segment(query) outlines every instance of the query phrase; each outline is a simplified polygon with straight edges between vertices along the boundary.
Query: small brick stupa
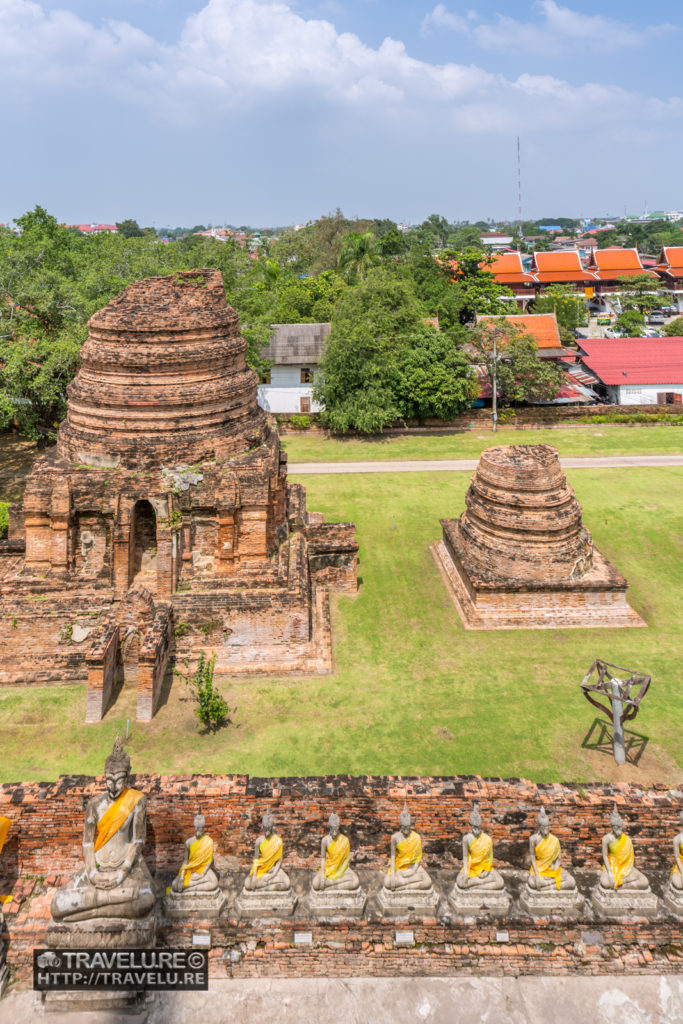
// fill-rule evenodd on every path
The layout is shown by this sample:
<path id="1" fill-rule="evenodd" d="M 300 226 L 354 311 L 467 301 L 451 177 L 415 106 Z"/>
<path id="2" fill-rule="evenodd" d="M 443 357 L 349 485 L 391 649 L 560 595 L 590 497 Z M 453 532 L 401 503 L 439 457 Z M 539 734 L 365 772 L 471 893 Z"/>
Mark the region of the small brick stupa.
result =
<path id="1" fill-rule="evenodd" d="M 80 370 L 68 389 L 68 413 L 55 448 L 35 461 L 21 505 L 12 508 L 9 539 L 0 545 L 0 683 L 88 680 L 88 721 L 101 718 L 121 677 L 138 687 L 138 719 L 153 716 L 169 660 L 214 651 L 217 673 L 329 672 L 331 655 L 328 587 L 355 592 L 357 549 L 354 524 L 323 524 L 321 516 L 306 513 L 304 488 L 288 483 L 276 425 L 257 404 L 257 375 L 245 365 L 237 313 L 227 306 L 220 272 L 203 270 L 138 281 L 91 318 Z"/>
<path id="2" fill-rule="evenodd" d="M 627 582 L 617 569 L 593 547 L 591 535 L 583 525 L 581 508 L 561 468 L 557 450 L 547 445 L 496 446 L 483 452 L 466 496 L 466 511 L 457 519 L 441 520 L 443 539 L 432 547 L 437 561 L 442 569 L 466 629 L 481 629 L 645 626 L 643 621 L 626 602 Z"/>

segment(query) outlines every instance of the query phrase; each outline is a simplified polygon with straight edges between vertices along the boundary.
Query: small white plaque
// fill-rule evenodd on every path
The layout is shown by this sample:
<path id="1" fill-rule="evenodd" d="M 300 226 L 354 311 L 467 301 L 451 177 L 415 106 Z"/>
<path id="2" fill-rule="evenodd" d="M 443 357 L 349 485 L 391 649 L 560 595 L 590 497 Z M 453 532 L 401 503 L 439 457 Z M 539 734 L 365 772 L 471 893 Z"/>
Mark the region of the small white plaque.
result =
<path id="1" fill-rule="evenodd" d="M 508 931 L 496 931 L 496 941 L 500 943 L 505 943 L 509 942 L 509 935 Z"/>
<path id="2" fill-rule="evenodd" d="M 397 931 L 395 933 L 395 945 L 414 945 L 414 931 Z"/>
<path id="3" fill-rule="evenodd" d="M 193 947 L 210 948 L 211 946 L 211 937 L 209 932 L 197 932 L 192 934 L 192 943 Z"/>
<path id="4" fill-rule="evenodd" d="M 294 932 L 294 941 L 295 945 L 310 945 L 312 942 L 312 932 Z"/>

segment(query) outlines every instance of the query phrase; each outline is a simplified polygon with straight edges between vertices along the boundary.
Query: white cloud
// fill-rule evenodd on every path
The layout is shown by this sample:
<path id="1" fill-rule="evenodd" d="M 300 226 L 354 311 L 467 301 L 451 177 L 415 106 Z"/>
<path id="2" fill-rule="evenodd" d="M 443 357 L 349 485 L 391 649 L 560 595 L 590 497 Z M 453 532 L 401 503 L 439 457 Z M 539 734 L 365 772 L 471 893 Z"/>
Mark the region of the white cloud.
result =
<path id="1" fill-rule="evenodd" d="M 475 12 L 470 12 L 466 18 L 450 12 L 444 4 L 439 4 L 422 21 L 423 35 L 435 28 L 447 28 L 466 35 L 484 49 L 491 50 L 526 52 L 540 54 L 555 54 L 581 44 L 592 49 L 611 50 L 640 46 L 653 37 L 676 29 L 668 24 L 649 26 L 642 29 L 598 14 L 584 14 L 561 5 L 554 0 L 535 0 L 533 6 L 540 16 L 536 20 L 522 21 L 498 13 L 491 22 L 483 22 Z"/>
<path id="2" fill-rule="evenodd" d="M 601 103 L 613 122 L 680 115 L 680 101 L 665 103 L 632 94 L 616 86 L 586 84 L 574 87 L 558 78 L 525 74 L 513 80 L 473 65 L 435 64 L 411 58 L 402 42 L 387 38 L 377 49 L 367 46 L 355 34 L 338 32 L 330 21 L 302 17 L 279 0 L 209 0 L 199 12 L 189 16 L 176 43 L 167 46 L 126 23 L 110 21 L 98 27 L 66 11 L 47 11 L 31 0 L 0 0 L 0 86 L 38 98 L 76 90 L 135 104 L 170 125 L 210 121 L 216 114 L 247 113 L 305 103 L 320 110 L 343 111 L 384 126 L 392 122 L 444 131 L 516 133 L 521 125 L 551 130 L 586 126 Z M 562 25 L 577 36 L 600 18 L 578 16 L 550 0 L 540 0 L 546 24 Z M 432 11 L 433 23 L 453 17 L 442 4 Z M 477 23 L 469 31 L 479 34 L 485 27 Z M 496 45 L 492 34 L 487 45 Z"/>

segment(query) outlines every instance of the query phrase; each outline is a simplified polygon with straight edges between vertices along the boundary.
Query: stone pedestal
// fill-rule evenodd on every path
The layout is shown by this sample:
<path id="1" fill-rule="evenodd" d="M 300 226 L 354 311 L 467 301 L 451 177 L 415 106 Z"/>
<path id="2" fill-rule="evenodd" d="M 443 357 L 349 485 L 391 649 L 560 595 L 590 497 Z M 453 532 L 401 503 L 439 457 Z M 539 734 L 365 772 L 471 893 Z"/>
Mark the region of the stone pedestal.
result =
<path id="1" fill-rule="evenodd" d="M 656 896 L 651 890 L 629 891 L 622 888 L 615 890 L 608 890 L 598 885 L 591 892 L 591 902 L 596 915 L 602 919 L 627 921 L 636 918 L 654 919 L 658 912 L 658 900 Z"/>
<path id="2" fill-rule="evenodd" d="M 218 918 L 223 907 L 227 903 L 227 898 L 221 890 L 217 889 L 213 892 L 185 892 L 177 893 L 172 891 L 164 898 L 163 905 L 165 916 L 170 919 L 185 918 L 212 919 Z"/>
<path id="3" fill-rule="evenodd" d="M 455 884 L 448 896 L 448 902 L 453 915 L 459 918 L 498 918 L 506 916 L 509 912 L 511 904 L 511 897 L 505 889 L 493 890 L 461 889 Z"/>
<path id="4" fill-rule="evenodd" d="M 683 921 L 683 890 L 674 888 L 669 881 L 665 889 L 663 895 L 663 903 L 667 910 Z"/>
<path id="5" fill-rule="evenodd" d="M 577 889 L 558 890 L 554 887 L 550 887 L 539 890 L 534 889 L 527 885 L 523 885 L 519 901 L 521 910 L 535 919 L 551 919 L 555 918 L 568 919 L 575 919 L 580 915 L 584 907 L 584 898 Z"/>
<path id="6" fill-rule="evenodd" d="M 52 922 L 46 932 L 46 947 L 53 949 L 105 949 L 148 948 L 153 947 L 155 942 L 155 919 L 153 912 L 141 919 L 126 919 L 103 917 L 71 923 Z M 54 1012 L 71 1013 L 82 1011 L 114 1010 L 129 1013 L 141 1008 L 145 998 L 145 991 L 94 990 L 86 991 L 43 992 L 43 1003 L 46 1010 Z"/>
<path id="7" fill-rule="evenodd" d="M 330 889 L 319 891 L 311 890 L 308 899 L 310 911 L 313 917 L 327 919 L 335 918 L 340 919 L 358 919 L 362 917 L 367 898 L 365 893 L 360 887 L 356 890 L 348 891 Z"/>
<path id="8" fill-rule="evenodd" d="M 404 890 L 392 890 L 382 887 L 377 897 L 377 903 L 382 915 L 389 918 L 430 917 L 436 916 L 439 900 L 439 896 L 432 886 L 429 890 L 416 891 Z"/>
<path id="9" fill-rule="evenodd" d="M 243 889 L 235 902 L 239 917 L 247 919 L 265 919 L 275 917 L 279 918 L 289 916 L 293 913 L 297 903 L 297 898 L 291 889 L 281 892 L 264 892 L 258 891 L 254 892 Z"/>

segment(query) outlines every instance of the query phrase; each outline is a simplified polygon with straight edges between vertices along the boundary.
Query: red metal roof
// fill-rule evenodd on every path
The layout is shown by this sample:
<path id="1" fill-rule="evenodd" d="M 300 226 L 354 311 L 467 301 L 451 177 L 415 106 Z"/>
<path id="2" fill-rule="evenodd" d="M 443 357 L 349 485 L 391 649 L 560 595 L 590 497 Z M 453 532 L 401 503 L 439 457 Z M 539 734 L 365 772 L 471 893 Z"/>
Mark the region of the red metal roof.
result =
<path id="1" fill-rule="evenodd" d="M 582 361 L 605 385 L 642 384 L 683 384 L 683 337 L 659 338 L 581 339 L 577 342 L 583 353 Z"/>

